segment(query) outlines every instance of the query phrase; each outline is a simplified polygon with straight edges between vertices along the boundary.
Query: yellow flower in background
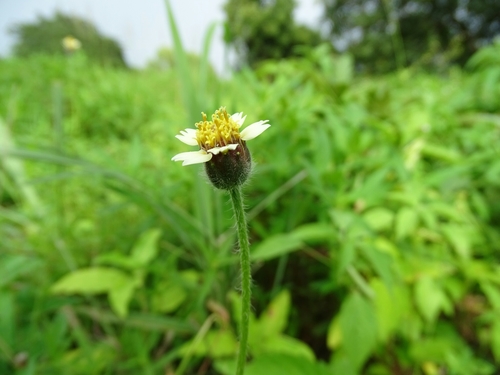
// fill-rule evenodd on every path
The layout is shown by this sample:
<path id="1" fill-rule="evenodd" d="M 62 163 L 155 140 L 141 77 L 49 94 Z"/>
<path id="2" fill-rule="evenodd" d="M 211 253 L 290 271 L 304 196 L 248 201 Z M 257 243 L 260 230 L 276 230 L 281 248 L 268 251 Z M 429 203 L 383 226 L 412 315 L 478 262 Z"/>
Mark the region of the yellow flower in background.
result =
<path id="1" fill-rule="evenodd" d="M 242 112 L 229 115 L 224 107 L 220 107 L 211 117 L 209 122 L 205 113 L 202 113 L 202 121 L 195 124 L 197 129 L 186 129 L 176 136 L 181 142 L 191 146 L 200 146 L 198 151 L 185 152 L 175 155 L 171 160 L 176 161 L 183 161 L 183 166 L 194 164 L 205 163 L 207 174 L 213 184 L 219 189 L 230 189 L 243 183 L 247 178 L 251 169 L 251 160 L 250 153 L 245 142 L 258 136 L 271 126 L 267 120 L 261 120 L 250 125 L 240 132 L 240 128 L 246 119 Z"/>
<path id="2" fill-rule="evenodd" d="M 69 53 L 75 52 L 81 48 L 81 42 L 77 39 L 72 36 L 67 36 L 62 39 L 62 45 L 65 51 Z"/>

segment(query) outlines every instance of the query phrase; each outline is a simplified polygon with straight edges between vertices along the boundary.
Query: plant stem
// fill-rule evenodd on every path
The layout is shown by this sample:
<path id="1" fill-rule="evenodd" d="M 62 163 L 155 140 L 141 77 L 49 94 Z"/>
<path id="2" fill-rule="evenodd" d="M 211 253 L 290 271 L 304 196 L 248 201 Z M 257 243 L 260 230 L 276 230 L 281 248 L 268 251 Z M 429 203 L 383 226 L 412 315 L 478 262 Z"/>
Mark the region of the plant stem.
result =
<path id="1" fill-rule="evenodd" d="M 248 341 L 249 320 L 250 314 L 251 288 L 251 275 L 250 254 L 246 220 L 245 215 L 241 190 L 239 187 L 229 190 L 237 226 L 237 231 L 240 251 L 241 271 L 241 296 L 242 300 L 241 307 L 240 336 L 240 341 L 237 362 L 236 375 L 243 375 L 245 366 Z"/>

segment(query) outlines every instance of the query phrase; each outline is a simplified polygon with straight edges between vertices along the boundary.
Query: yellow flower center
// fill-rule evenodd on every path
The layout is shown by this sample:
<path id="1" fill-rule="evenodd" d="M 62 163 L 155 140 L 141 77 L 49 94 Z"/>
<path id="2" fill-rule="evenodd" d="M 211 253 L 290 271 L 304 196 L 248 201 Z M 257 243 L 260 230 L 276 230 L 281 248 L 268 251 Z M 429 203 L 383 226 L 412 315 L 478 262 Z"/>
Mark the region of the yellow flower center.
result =
<path id="1" fill-rule="evenodd" d="M 196 123 L 197 131 L 197 142 L 202 149 L 208 150 L 217 147 L 222 147 L 231 144 L 239 143 L 240 141 L 239 125 L 229 116 L 224 107 L 220 107 L 212 116 L 212 120 L 207 122 L 207 117 L 205 113 L 202 113 L 202 121 Z"/>

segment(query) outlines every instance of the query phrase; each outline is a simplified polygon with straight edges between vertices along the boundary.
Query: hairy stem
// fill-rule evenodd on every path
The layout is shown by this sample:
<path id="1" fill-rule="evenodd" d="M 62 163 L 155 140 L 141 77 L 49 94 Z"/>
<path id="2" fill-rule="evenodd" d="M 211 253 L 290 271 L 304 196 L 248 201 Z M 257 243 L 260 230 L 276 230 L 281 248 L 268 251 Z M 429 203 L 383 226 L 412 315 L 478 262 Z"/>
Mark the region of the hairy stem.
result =
<path id="1" fill-rule="evenodd" d="M 242 300 L 241 309 L 240 334 L 240 340 L 237 364 L 236 375 L 243 375 L 245 366 L 248 341 L 248 335 L 251 298 L 251 275 L 250 254 L 246 220 L 245 215 L 241 190 L 238 187 L 233 189 L 229 190 L 237 226 L 237 231 L 240 251 L 241 271 L 241 296 Z"/>

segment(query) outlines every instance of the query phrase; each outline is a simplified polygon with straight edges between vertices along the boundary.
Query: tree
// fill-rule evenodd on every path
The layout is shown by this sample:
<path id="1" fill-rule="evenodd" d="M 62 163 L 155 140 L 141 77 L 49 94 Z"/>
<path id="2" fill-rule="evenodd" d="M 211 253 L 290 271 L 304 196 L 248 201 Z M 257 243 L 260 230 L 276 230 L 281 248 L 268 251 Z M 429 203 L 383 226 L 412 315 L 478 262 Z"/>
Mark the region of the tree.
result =
<path id="1" fill-rule="evenodd" d="M 464 64 L 471 55 L 482 45 L 489 42 L 500 33 L 500 2 L 496 0 L 396 0 L 323 0 L 325 8 L 325 19 L 331 24 L 330 35 L 333 42 L 339 49 L 344 49 L 353 54 L 359 66 L 368 71 L 386 71 L 418 62 L 435 65 L 453 63 Z"/>
<path id="2" fill-rule="evenodd" d="M 293 11 L 295 7 L 295 0 L 228 0 L 224 8 L 227 16 L 226 25 L 225 42 L 235 47 L 241 63 L 246 63 L 252 66 L 261 60 L 286 58 L 300 55 L 300 48 L 311 48 L 320 44 L 322 39 L 319 33 L 310 29 L 305 26 L 296 24 L 293 18 Z"/>
<path id="3" fill-rule="evenodd" d="M 98 31 L 94 25 L 85 20 L 72 16 L 57 13 L 51 18 L 46 18 L 39 16 L 35 23 L 17 24 L 9 31 L 17 36 L 17 42 L 14 46 L 14 55 L 22 57 L 27 57 L 33 54 L 43 53 L 54 54 L 63 54 L 65 51 L 62 44 L 64 38 L 73 38 L 80 42 L 82 49 L 89 58 L 104 65 L 119 66 L 125 66 L 123 55 L 120 45 L 114 40 L 104 36 Z"/>

